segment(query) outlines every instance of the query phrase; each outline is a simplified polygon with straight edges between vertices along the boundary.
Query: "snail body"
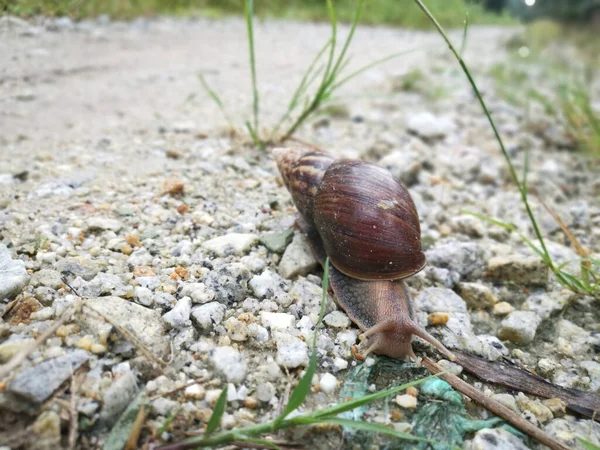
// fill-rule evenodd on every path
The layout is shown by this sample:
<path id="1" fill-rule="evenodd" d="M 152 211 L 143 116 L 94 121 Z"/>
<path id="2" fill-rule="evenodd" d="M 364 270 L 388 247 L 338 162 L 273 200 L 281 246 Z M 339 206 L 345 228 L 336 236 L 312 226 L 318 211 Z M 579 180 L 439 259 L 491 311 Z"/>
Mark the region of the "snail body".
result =
<path id="1" fill-rule="evenodd" d="M 300 214 L 297 224 L 306 235 L 314 255 L 323 266 L 328 256 L 330 260 L 329 282 L 337 303 L 363 332 L 363 337 L 369 339 L 369 346 L 363 356 L 372 352 L 396 358 L 407 356 L 415 358 L 411 343 L 413 334 L 418 336 L 434 346 L 449 358 L 454 359 L 454 355 L 416 322 L 408 290 L 403 280 L 419 271 L 425 266 L 426 260 L 421 248 L 419 219 L 415 206 L 407 190 L 386 170 L 375 165 L 356 160 L 336 159 L 329 154 L 301 149 L 274 149 L 273 154 L 285 184 Z"/>

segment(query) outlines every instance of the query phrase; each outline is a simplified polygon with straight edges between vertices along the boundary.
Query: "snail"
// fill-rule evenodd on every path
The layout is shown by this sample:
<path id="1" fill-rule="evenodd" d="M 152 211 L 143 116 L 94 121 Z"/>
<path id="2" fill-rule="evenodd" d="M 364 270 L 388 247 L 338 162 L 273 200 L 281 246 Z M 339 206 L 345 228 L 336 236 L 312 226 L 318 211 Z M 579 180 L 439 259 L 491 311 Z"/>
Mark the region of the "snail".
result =
<path id="1" fill-rule="evenodd" d="M 421 248 L 419 218 L 414 204 L 406 188 L 392 176 L 390 172 L 378 166 L 357 160 L 337 159 L 326 153 L 297 148 L 279 148 L 272 151 L 284 182 L 299 212 L 297 225 L 306 236 L 313 253 L 322 266 L 328 256 L 330 261 L 329 284 L 337 303 L 363 332 L 362 338 L 368 338 L 368 347 L 363 356 L 373 353 L 386 355 L 393 358 L 409 357 L 416 359 L 411 343 L 413 334 L 430 343 L 451 360 L 455 360 L 454 355 L 415 321 L 410 295 L 403 279 L 421 271 L 427 262 Z"/>

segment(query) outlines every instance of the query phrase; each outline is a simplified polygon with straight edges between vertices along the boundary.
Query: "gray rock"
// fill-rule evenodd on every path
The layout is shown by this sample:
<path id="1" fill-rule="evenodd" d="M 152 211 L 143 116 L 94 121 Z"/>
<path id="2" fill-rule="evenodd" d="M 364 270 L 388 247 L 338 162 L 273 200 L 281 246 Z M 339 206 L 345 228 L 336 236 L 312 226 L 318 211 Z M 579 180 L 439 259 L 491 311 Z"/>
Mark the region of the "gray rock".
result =
<path id="1" fill-rule="evenodd" d="M 302 275 L 303 276 L 314 270 L 317 267 L 318 263 L 313 255 L 306 239 L 301 233 L 296 233 L 291 243 L 286 249 L 283 255 L 278 269 L 282 277 L 289 279 Z"/>
<path id="2" fill-rule="evenodd" d="M 104 394 L 103 403 L 103 407 L 100 413 L 100 417 L 104 424 L 109 426 L 115 423 L 118 419 L 120 415 L 134 398 L 138 391 L 138 387 L 135 375 L 130 369 L 119 376 L 108 388 Z"/>
<path id="3" fill-rule="evenodd" d="M 528 450 L 529 447 L 520 439 L 507 431 L 499 428 L 495 428 L 493 429 L 484 429 L 477 432 L 472 440 L 464 446 L 465 450 Z"/>
<path id="4" fill-rule="evenodd" d="M 428 112 L 422 112 L 410 116 L 407 125 L 408 130 L 426 139 L 441 138 L 454 131 L 456 127 L 456 123 L 448 118 L 436 116 Z"/>
<path id="5" fill-rule="evenodd" d="M 43 269 L 34 273 L 32 279 L 32 285 L 37 286 L 43 286 L 52 288 L 57 289 L 61 287 L 63 283 L 60 272 L 52 269 Z"/>
<path id="6" fill-rule="evenodd" d="M 350 320 L 346 314 L 341 311 L 336 310 L 326 315 L 323 319 L 324 323 L 334 328 L 341 328 L 339 329 L 347 328 L 350 324 Z"/>
<path id="7" fill-rule="evenodd" d="M 216 268 L 207 274 L 203 280 L 204 284 L 210 289 L 215 292 L 215 300 L 228 306 L 243 300 L 248 294 L 248 284 L 251 274 L 243 264 L 239 263 L 230 263 Z"/>
<path id="8" fill-rule="evenodd" d="M 465 301 L 452 290 L 444 288 L 431 287 L 423 290 L 415 299 L 415 305 L 418 310 L 425 311 L 428 313 L 439 312 L 450 312 L 467 313 L 467 309 Z"/>
<path id="9" fill-rule="evenodd" d="M 492 306 L 498 302 L 498 298 L 493 293 L 490 288 L 482 284 L 468 282 L 464 282 L 458 284 L 458 291 L 460 295 L 469 307 L 476 309 L 484 309 Z"/>
<path id="10" fill-rule="evenodd" d="M 294 234 L 292 229 L 287 229 L 280 231 L 272 232 L 263 234 L 260 239 L 260 242 L 271 251 L 275 253 L 283 253 L 292 240 Z"/>
<path id="11" fill-rule="evenodd" d="M 230 233 L 225 235 L 214 238 L 204 242 L 202 245 L 203 248 L 216 254 L 222 257 L 230 255 L 242 255 L 248 252 L 250 248 L 257 244 L 260 238 L 255 234 L 234 233 Z"/>
<path id="12" fill-rule="evenodd" d="M 76 370 L 80 367 L 92 356 L 87 352 L 83 350 L 76 350 L 65 355 L 50 359 L 18 373 L 7 385 L 7 391 L 25 398 L 36 403 L 41 403 L 51 396 L 54 391 L 64 382 L 69 379 Z"/>
<path id="13" fill-rule="evenodd" d="M 88 231 L 113 231 L 116 233 L 120 231 L 123 227 L 123 224 L 119 220 L 115 219 L 108 218 L 102 217 L 92 217 L 87 220 L 87 227 Z"/>
<path id="14" fill-rule="evenodd" d="M 527 344 L 533 341 L 538 327 L 542 320 L 536 313 L 528 311 L 513 311 L 502 321 L 497 333 L 498 338 L 510 341 L 517 344 Z"/>
<path id="15" fill-rule="evenodd" d="M 109 317 L 119 326 L 128 330 L 134 334 L 146 348 L 153 352 L 157 357 L 162 358 L 168 355 L 170 351 L 169 341 L 165 335 L 165 329 L 159 312 L 149 309 L 127 300 L 117 297 L 107 297 L 88 298 L 84 300 L 84 305 Z M 82 326 L 99 336 L 101 341 L 105 340 L 112 330 L 112 325 L 101 318 L 97 318 L 91 314 L 83 314 L 80 320 Z"/>
<path id="16" fill-rule="evenodd" d="M 430 249 L 425 252 L 429 265 L 448 269 L 458 273 L 464 278 L 475 278 L 482 273 L 482 267 L 484 266 L 482 249 L 475 243 L 450 241 L 434 248 Z"/>
<path id="17" fill-rule="evenodd" d="M 598 392 L 600 389 L 600 364 L 597 362 L 588 360 L 580 363 L 580 367 L 582 368 L 587 372 L 590 379 L 590 390 L 593 392 Z"/>
<path id="18" fill-rule="evenodd" d="M 25 268 L 25 265 L 23 261 L 12 259 L 11 253 L 6 246 L 2 244 L 0 247 L 0 301 L 13 299 L 23 290 L 28 283 L 30 278 Z"/>
<path id="19" fill-rule="evenodd" d="M 292 297 L 286 292 L 289 288 L 290 282 L 282 279 L 279 275 L 267 268 L 262 274 L 254 276 L 249 282 L 249 286 L 255 296 L 259 298 L 268 298 L 272 299 L 285 308 L 292 303 Z"/>
<path id="20" fill-rule="evenodd" d="M 58 261 L 56 267 L 58 271 L 69 279 L 70 279 L 80 276 L 83 280 L 90 281 L 100 272 L 101 268 L 98 264 L 84 257 L 74 257 L 72 258 L 65 258 Z"/>
<path id="21" fill-rule="evenodd" d="M 194 304 L 204 304 L 214 300 L 215 296 L 215 292 L 211 289 L 207 288 L 204 283 L 186 283 L 182 288 L 180 294 L 182 296 L 189 296 Z"/>
<path id="22" fill-rule="evenodd" d="M 210 361 L 217 371 L 218 371 L 225 377 L 228 382 L 235 383 L 241 383 L 245 378 L 247 370 L 247 366 L 243 355 L 237 350 L 228 346 L 215 348 L 211 353 Z"/>
<path id="23" fill-rule="evenodd" d="M 99 273 L 89 282 L 79 287 L 74 285 L 80 295 L 90 297 L 97 297 L 105 295 L 124 296 L 133 291 L 132 287 L 127 285 L 118 275 L 103 273 Z"/>
<path id="24" fill-rule="evenodd" d="M 277 350 L 276 361 L 278 365 L 284 368 L 291 369 L 308 365 L 309 360 L 307 344 L 299 338 L 286 333 L 276 332 L 274 336 L 277 346 Z"/>
<path id="25" fill-rule="evenodd" d="M 273 384 L 269 382 L 265 382 L 258 385 L 256 391 L 256 395 L 258 400 L 262 402 L 268 403 L 276 394 L 276 390 Z"/>
<path id="26" fill-rule="evenodd" d="M 28 194 L 27 198 L 30 199 L 46 198 L 51 197 L 60 197 L 65 198 L 70 196 L 74 192 L 74 188 L 67 184 L 63 182 L 49 182 L 51 183 L 46 183 L 39 186 L 34 190 Z"/>
<path id="27" fill-rule="evenodd" d="M 418 152 L 403 149 L 391 152 L 379 161 L 379 164 L 389 170 L 395 178 L 407 185 L 411 185 L 417 182 L 419 173 L 422 167 L 422 157 Z"/>
<path id="28" fill-rule="evenodd" d="M 553 314 L 562 310 L 567 303 L 568 298 L 559 292 L 555 292 L 550 294 L 543 292 L 541 293 L 537 293 L 528 297 L 522 305 L 523 310 L 534 312 L 543 319 L 549 318 Z"/>
<path id="29" fill-rule="evenodd" d="M 600 446 L 600 424 L 594 421 L 584 420 L 570 416 L 562 418 L 553 419 L 544 426 L 544 430 L 551 436 L 557 438 L 565 444 L 568 448 L 575 449 L 581 448 L 579 439 L 583 437 L 596 446 Z"/>
<path id="30" fill-rule="evenodd" d="M 498 256 L 491 258 L 488 262 L 486 276 L 491 279 L 499 281 L 509 281 L 520 285 L 546 287 L 548 279 L 548 268 L 543 261 L 536 257 L 524 257 L 520 255 L 511 255 L 507 256 Z"/>
<path id="31" fill-rule="evenodd" d="M 193 307 L 191 311 L 191 317 L 196 326 L 205 330 L 212 328 L 213 326 L 222 322 L 227 308 L 223 304 L 216 302 L 212 302 L 199 306 Z"/>
<path id="32" fill-rule="evenodd" d="M 173 309 L 162 316 L 163 320 L 168 328 L 173 328 L 177 329 L 185 327 L 190 325 L 190 318 L 189 320 L 192 305 L 190 297 L 185 296 L 181 298 L 173 308 Z"/>

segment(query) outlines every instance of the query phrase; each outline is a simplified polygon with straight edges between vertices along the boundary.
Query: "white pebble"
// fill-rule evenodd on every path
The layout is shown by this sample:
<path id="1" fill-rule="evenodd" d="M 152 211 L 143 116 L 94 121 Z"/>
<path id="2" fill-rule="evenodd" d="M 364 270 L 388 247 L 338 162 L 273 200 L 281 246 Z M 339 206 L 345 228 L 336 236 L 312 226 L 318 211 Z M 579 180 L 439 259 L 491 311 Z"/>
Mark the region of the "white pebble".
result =
<path id="1" fill-rule="evenodd" d="M 320 380 L 319 385 L 321 391 L 327 394 L 333 393 L 337 386 L 337 378 L 333 375 L 329 373 L 326 373 L 321 376 Z"/>

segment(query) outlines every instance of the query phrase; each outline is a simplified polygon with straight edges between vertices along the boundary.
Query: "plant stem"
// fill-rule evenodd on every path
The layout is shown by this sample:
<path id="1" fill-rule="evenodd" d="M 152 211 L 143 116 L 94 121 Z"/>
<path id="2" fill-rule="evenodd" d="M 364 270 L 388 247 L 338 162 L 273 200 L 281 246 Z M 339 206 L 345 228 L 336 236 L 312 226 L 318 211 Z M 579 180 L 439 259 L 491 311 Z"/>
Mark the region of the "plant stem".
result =
<path id="1" fill-rule="evenodd" d="M 247 27 L 251 73 L 253 92 L 253 107 L 254 129 L 257 134 L 259 133 L 259 97 L 257 88 L 255 56 L 253 29 L 253 0 L 246 0 L 244 4 Z"/>

